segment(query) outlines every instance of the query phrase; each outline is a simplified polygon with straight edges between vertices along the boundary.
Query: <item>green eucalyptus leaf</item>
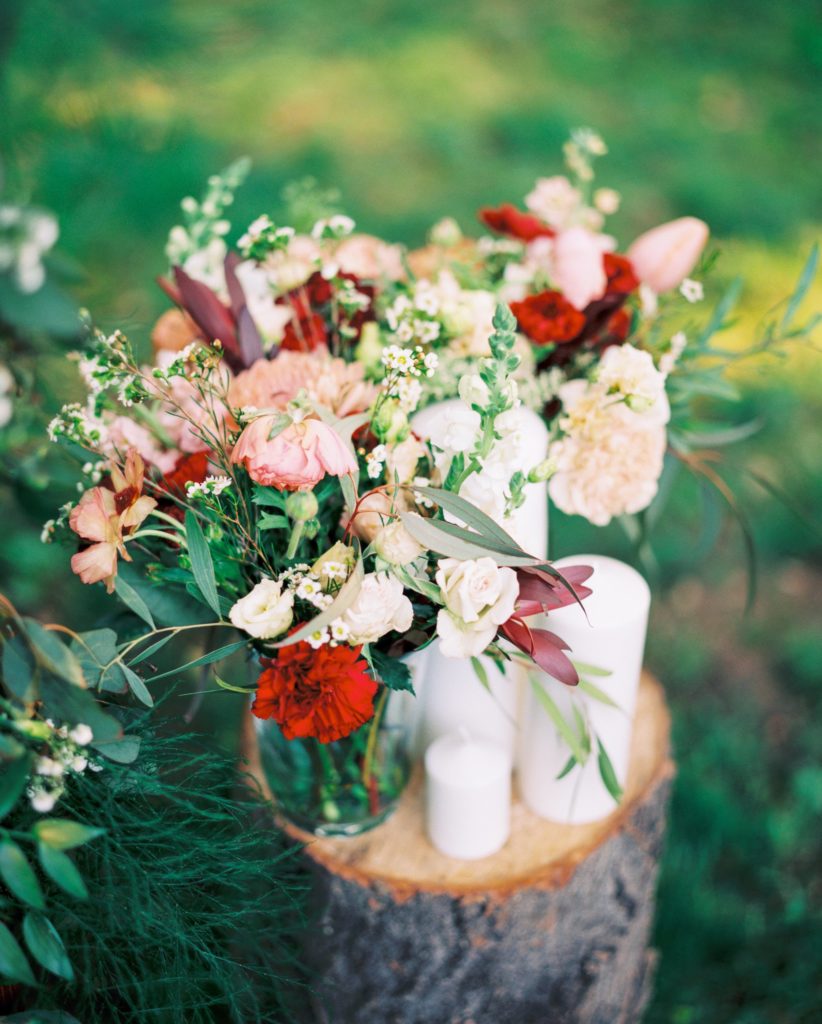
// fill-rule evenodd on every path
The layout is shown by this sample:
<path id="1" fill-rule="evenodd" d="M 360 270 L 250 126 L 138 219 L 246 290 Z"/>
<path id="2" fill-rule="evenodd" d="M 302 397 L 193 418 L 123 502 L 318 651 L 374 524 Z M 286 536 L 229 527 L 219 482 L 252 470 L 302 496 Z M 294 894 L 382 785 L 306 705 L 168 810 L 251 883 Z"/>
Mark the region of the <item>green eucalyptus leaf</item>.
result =
<path id="1" fill-rule="evenodd" d="M 479 681 L 486 691 L 491 692 L 490 687 L 490 682 L 488 678 L 487 672 L 481 660 L 477 657 L 471 656 L 470 661 L 473 670 Z"/>
<path id="2" fill-rule="evenodd" d="M 49 972 L 68 981 L 73 981 L 74 973 L 62 940 L 51 921 L 42 914 L 33 911 L 26 914 L 23 923 L 23 933 L 26 944 L 33 957 Z"/>
<path id="3" fill-rule="evenodd" d="M 411 535 L 424 547 L 444 556 L 465 560 L 491 557 L 499 566 L 537 566 L 542 564 L 540 560 L 526 554 L 516 554 L 503 551 L 479 535 L 456 525 L 443 521 L 427 519 L 413 512 L 402 512 L 401 517 L 403 524 Z"/>
<path id="4" fill-rule="evenodd" d="M 452 492 L 426 486 L 412 488 L 415 493 L 419 493 L 453 515 L 457 516 L 466 526 L 474 530 L 490 542 L 496 541 L 499 549 L 508 551 L 512 554 L 528 555 L 505 530 L 490 517 L 467 500 Z"/>
<path id="5" fill-rule="evenodd" d="M 247 646 L 247 640 L 240 640 L 223 646 L 215 650 L 208 652 L 200 657 L 185 664 L 152 677 L 151 681 L 154 682 L 166 677 L 179 674 L 192 668 L 213 663 L 221 660 L 227 657 L 231 654 Z"/>
<path id="6" fill-rule="evenodd" d="M 23 701 L 34 700 L 33 680 L 35 665 L 32 654 L 22 637 L 14 636 L 5 640 L 3 647 L 2 667 L 3 681 L 12 695 Z"/>
<path id="7" fill-rule="evenodd" d="M 6 762 L 0 768 L 0 821 L 14 808 L 28 781 L 31 762 L 31 755 L 25 752 L 24 755 L 12 761 Z"/>
<path id="8" fill-rule="evenodd" d="M 32 831 L 39 842 L 58 850 L 70 849 L 83 845 L 104 833 L 104 829 L 96 827 L 87 826 L 70 819 L 49 818 L 39 820 L 33 827 Z"/>
<path id="9" fill-rule="evenodd" d="M 0 733 L 0 762 L 13 761 L 23 756 L 26 751 L 26 747 L 11 736 L 4 733 Z"/>
<path id="10" fill-rule="evenodd" d="M 215 673 L 214 678 L 215 681 L 219 687 L 227 691 L 250 695 L 257 693 L 257 686 L 240 686 L 228 683 Z"/>
<path id="11" fill-rule="evenodd" d="M 88 896 L 88 891 L 84 881 L 78 869 L 70 857 L 62 851 L 40 842 L 38 846 L 39 861 L 44 872 L 53 882 L 70 895 L 81 900 L 86 900 Z"/>
<path id="12" fill-rule="evenodd" d="M 617 804 L 621 801 L 623 794 L 623 790 L 618 780 L 610 758 L 601 740 L 597 737 L 598 755 L 598 766 L 601 779 L 607 790 Z"/>
<path id="13" fill-rule="evenodd" d="M 154 700 L 143 679 L 129 667 L 123 664 L 122 670 L 129 688 L 134 696 L 142 703 L 146 706 L 151 707 L 154 705 Z"/>
<path id="14" fill-rule="evenodd" d="M 35 979 L 27 959 L 19 944 L 5 924 L 0 923 L 0 976 L 11 981 L 35 986 Z"/>
<path id="15" fill-rule="evenodd" d="M 141 740 L 139 736 L 127 735 L 108 741 L 95 742 L 91 744 L 92 748 L 108 759 L 117 763 L 128 764 L 135 762 L 140 750 Z"/>
<path id="16" fill-rule="evenodd" d="M 36 660 L 48 671 L 79 688 L 86 688 L 86 682 L 81 665 L 74 654 L 55 631 L 47 630 L 38 622 L 28 618 L 23 620 L 27 636 L 32 646 Z"/>
<path id="17" fill-rule="evenodd" d="M 619 710 L 623 710 L 620 706 L 610 695 L 590 681 L 580 676 L 579 683 L 579 689 L 601 703 Z"/>
<path id="18" fill-rule="evenodd" d="M 115 581 L 115 590 L 117 594 L 123 602 L 132 612 L 149 625 L 153 630 L 155 627 L 154 620 L 147 604 L 132 586 L 123 578 L 122 574 L 118 574 Z"/>
<path id="19" fill-rule="evenodd" d="M 38 909 L 44 909 L 45 904 L 40 884 L 22 849 L 12 839 L 5 839 L 0 844 L 0 877 L 8 889 L 22 901 Z"/>
<path id="20" fill-rule="evenodd" d="M 584 740 L 574 730 L 564 718 L 559 708 L 549 694 L 538 677 L 531 675 L 530 680 L 533 691 L 539 702 L 552 721 L 578 763 L 584 765 L 587 759 L 587 754 Z"/>
<path id="21" fill-rule="evenodd" d="M 197 586 L 203 598 L 219 619 L 223 617 L 217 589 L 213 562 L 210 550 L 199 522 L 195 514 L 190 510 L 186 512 L 185 521 L 186 537 L 192 570 Z"/>
<path id="22" fill-rule="evenodd" d="M 559 781 L 568 775 L 578 763 L 573 754 L 571 754 L 561 771 L 556 777 L 555 781 Z"/>
<path id="23" fill-rule="evenodd" d="M 133 666 L 146 660 L 156 653 L 178 634 L 174 631 L 169 631 L 166 635 L 162 637 L 154 643 L 150 645 L 130 660 L 130 665 Z"/>
<path id="24" fill-rule="evenodd" d="M 113 630 L 105 628 L 90 631 L 80 634 L 72 642 L 70 647 L 80 663 L 88 686 L 110 692 L 122 693 L 127 689 L 120 664 L 116 660 L 118 655 L 116 634 Z"/>

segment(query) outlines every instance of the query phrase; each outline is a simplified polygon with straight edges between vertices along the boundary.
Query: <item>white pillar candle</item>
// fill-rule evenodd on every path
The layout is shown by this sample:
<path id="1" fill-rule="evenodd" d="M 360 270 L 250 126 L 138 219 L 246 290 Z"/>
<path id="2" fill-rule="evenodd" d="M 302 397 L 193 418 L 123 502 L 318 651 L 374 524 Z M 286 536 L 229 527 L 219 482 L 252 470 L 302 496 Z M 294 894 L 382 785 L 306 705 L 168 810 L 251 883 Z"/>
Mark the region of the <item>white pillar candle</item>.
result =
<path id="1" fill-rule="evenodd" d="M 493 739 L 513 755 L 516 747 L 517 726 L 522 702 L 523 672 L 515 666 L 509 664 L 504 676 L 492 660 L 484 656 L 479 659 L 490 684 L 488 690 L 482 686 L 470 661 L 443 657 L 436 641 L 429 649 L 418 709 L 417 751 L 421 754 L 433 740 L 465 725 L 473 735 Z M 547 557 L 548 533 L 548 510 L 547 483 L 526 484 L 524 504 L 500 524 L 529 553 L 542 558 Z M 505 466 L 506 477 L 497 484 L 501 495 L 514 471 L 527 472 L 546 458 L 548 446 L 548 432 L 541 418 L 522 404 L 512 414 L 519 419 L 518 431 L 505 442 L 510 452 L 510 465 Z M 411 425 L 417 436 L 431 440 L 434 445 L 445 446 L 448 429 L 456 412 L 468 408 L 459 398 L 430 405 L 412 418 Z"/>
<path id="2" fill-rule="evenodd" d="M 426 781 L 426 821 L 429 838 L 435 847 L 448 856 L 459 859 L 472 860 L 490 856 L 504 846 L 510 834 L 511 800 L 511 759 L 509 753 L 494 742 L 472 736 L 465 728 L 457 732 L 441 737 L 428 748 L 425 757 Z"/>
<path id="3" fill-rule="evenodd" d="M 479 659 L 488 681 L 488 689 L 483 686 L 470 660 L 446 657 L 440 653 L 439 643 L 436 639 L 425 652 L 426 658 L 422 675 L 424 681 L 419 694 L 419 715 L 417 729 L 417 751 L 420 755 L 436 739 L 464 726 L 474 736 L 493 741 L 513 756 L 515 752 L 523 673 L 517 665 L 507 663 L 504 676 L 493 660 L 484 656 Z"/>
<path id="4" fill-rule="evenodd" d="M 633 720 L 642 665 L 651 592 L 644 578 L 633 568 L 615 559 L 593 555 L 581 555 L 556 561 L 558 570 L 565 565 L 591 565 L 595 571 L 587 582 L 593 593 L 583 602 L 588 619 L 577 603 L 555 611 L 547 617 L 547 626 L 569 645 L 572 660 L 609 671 L 611 675 L 590 677 L 592 682 L 619 706 L 613 708 L 575 688 L 571 688 L 540 672 L 539 681 L 570 722 L 573 702 L 580 702 L 595 734 L 602 741 L 621 787 L 627 782 Z M 580 824 L 598 820 L 614 811 L 616 804 L 601 780 L 598 766 L 596 741 L 584 767 L 577 766 L 561 780 L 557 780 L 571 753 L 529 685 L 522 725 L 518 763 L 520 791 L 526 804 L 541 817 L 563 823 Z"/>

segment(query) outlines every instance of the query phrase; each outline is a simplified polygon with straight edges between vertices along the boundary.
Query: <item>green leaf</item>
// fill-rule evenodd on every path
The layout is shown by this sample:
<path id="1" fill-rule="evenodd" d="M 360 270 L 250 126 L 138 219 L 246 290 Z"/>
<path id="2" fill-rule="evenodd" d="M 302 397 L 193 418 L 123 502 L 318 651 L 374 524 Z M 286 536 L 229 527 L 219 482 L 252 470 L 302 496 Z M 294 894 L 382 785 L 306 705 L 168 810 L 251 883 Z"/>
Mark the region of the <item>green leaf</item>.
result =
<path id="1" fill-rule="evenodd" d="M 88 690 L 69 685 L 63 681 L 47 675 L 41 680 L 40 689 L 46 716 L 73 724 L 86 723 L 92 730 L 96 742 L 113 740 L 122 736 L 122 728 L 119 722 L 111 715 L 103 711 L 99 703 Z"/>
<path id="2" fill-rule="evenodd" d="M 795 289 L 788 303 L 780 325 L 780 329 L 783 333 L 788 329 L 811 285 L 816 274 L 819 260 L 819 244 L 815 243 L 812 248 Z"/>
<path id="3" fill-rule="evenodd" d="M 392 690 L 414 693 L 410 668 L 407 663 L 399 658 L 392 657 L 376 648 L 370 647 L 370 655 L 376 677 L 387 687 Z"/>
<path id="4" fill-rule="evenodd" d="M 185 515 L 185 524 L 187 544 L 191 562 L 192 571 L 199 590 L 206 602 L 220 620 L 222 616 L 211 553 L 199 522 L 195 514 L 190 509 Z"/>
<path id="5" fill-rule="evenodd" d="M 110 741 L 92 742 L 91 747 L 108 759 L 117 763 L 129 764 L 135 761 L 139 753 L 141 742 L 141 737 L 128 735 Z"/>
<path id="6" fill-rule="evenodd" d="M 474 672 L 484 689 L 490 693 L 490 682 L 485 667 L 479 658 L 472 656 L 470 662 Z"/>
<path id="7" fill-rule="evenodd" d="M 28 781 L 31 759 L 29 753 L 11 762 L 6 762 L 0 771 L 0 821 L 14 808 Z"/>
<path id="8" fill-rule="evenodd" d="M 585 764 L 587 757 L 584 740 L 575 733 L 573 729 L 564 718 L 560 710 L 538 678 L 532 675 L 530 679 L 532 688 L 538 700 L 553 722 L 562 737 L 579 764 Z"/>
<path id="9" fill-rule="evenodd" d="M 38 846 L 38 853 L 41 866 L 46 875 L 63 890 L 77 899 L 84 900 L 88 899 L 88 891 L 82 876 L 71 858 L 66 853 L 40 842 Z"/>
<path id="10" fill-rule="evenodd" d="M 48 671 L 78 687 L 85 688 L 86 682 L 81 665 L 67 645 L 63 643 L 56 632 L 47 630 L 38 622 L 28 618 L 23 620 L 28 638 L 34 650 L 36 660 Z"/>
<path id="11" fill-rule="evenodd" d="M 0 761 L 12 761 L 21 757 L 25 754 L 26 750 L 25 746 L 12 737 L 6 734 L 0 733 Z"/>
<path id="12" fill-rule="evenodd" d="M 152 677 L 151 681 L 154 682 L 163 678 L 181 673 L 189 669 L 219 661 L 233 653 L 245 647 L 248 641 L 244 640 L 240 640 L 223 646 L 183 665 Z"/>
<path id="13" fill-rule="evenodd" d="M 57 850 L 71 849 L 83 845 L 103 834 L 105 830 L 101 828 L 88 826 L 69 819 L 48 818 L 39 820 L 33 827 L 33 831 L 38 841 Z"/>
<path id="14" fill-rule="evenodd" d="M 25 855 L 20 847 L 10 839 L 5 839 L 0 844 L 0 876 L 8 889 L 21 900 L 38 909 L 43 909 L 45 904 L 41 887 L 38 880 Z"/>
<path id="15" fill-rule="evenodd" d="M 285 496 L 280 492 L 272 488 L 259 485 L 255 485 L 252 499 L 252 503 L 263 506 L 274 507 L 285 510 Z"/>
<path id="16" fill-rule="evenodd" d="M 607 677 L 613 675 L 612 670 L 592 665 L 588 663 L 582 662 L 572 658 L 573 663 L 578 672 L 597 677 Z"/>
<path id="17" fill-rule="evenodd" d="M 19 982 L 29 985 L 35 985 L 36 982 L 27 959 L 19 944 L 5 924 L 0 923 L 0 974 L 5 978 L 15 982 Z"/>
<path id="18" fill-rule="evenodd" d="M 177 635 L 176 631 L 170 631 L 154 643 L 150 645 L 142 651 L 136 656 L 131 659 L 130 664 L 132 667 L 146 660 L 158 651 Z"/>
<path id="19" fill-rule="evenodd" d="M 426 519 L 414 512 L 402 512 L 401 517 L 403 524 L 415 539 L 426 548 L 445 556 L 465 560 L 491 557 L 499 566 L 537 566 L 542 564 L 540 560 L 524 554 L 520 555 L 506 553 L 494 547 L 482 537 L 463 528 L 443 521 Z"/>
<path id="20" fill-rule="evenodd" d="M 457 517 L 469 527 L 490 541 L 496 540 L 502 548 L 509 550 L 513 554 L 527 554 L 507 532 L 489 516 L 465 499 L 454 493 L 441 489 L 425 486 L 413 488 L 414 492 L 422 495 Z"/>
<path id="21" fill-rule="evenodd" d="M 611 761 L 602 743 L 601 739 L 597 738 L 598 754 L 598 765 L 600 776 L 607 790 L 617 804 L 621 801 L 623 794 L 623 790 L 618 781 Z"/>
<path id="22" fill-rule="evenodd" d="M 146 603 L 133 587 L 118 573 L 115 582 L 115 588 L 116 592 L 120 598 L 134 614 L 147 623 L 152 629 L 156 628 L 152 615 Z"/>
<path id="23" fill-rule="evenodd" d="M 555 781 L 559 781 L 568 775 L 578 763 L 573 754 L 572 754 L 560 772 L 556 777 Z"/>
<path id="24" fill-rule="evenodd" d="M 126 665 L 122 665 L 122 669 L 128 686 L 134 696 L 147 707 L 154 707 L 154 700 L 145 683 L 142 678 Z"/>
<path id="25" fill-rule="evenodd" d="M 736 278 L 730 285 L 715 308 L 707 325 L 697 339 L 697 343 L 700 347 L 705 345 L 716 332 L 726 326 L 726 319 L 739 298 L 743 284 L 742 278 Z"/>
<path id="26" fill-rule="evenodd" d="M 579 689 L 601 703 L 619 710 L 623 710 L 620 706 L 610 695 L 588 680 L 580 676 L 579 683 Z"/>
<path id="27" fill-rule="evenodd" d="M 214 677 L 215 681 L 219 687 L 227 691 L 250 695 L 257 693 L 257 686 L 238 686 L 227 682 L 220 677 L 215 673 Z"/>
<path id="28" fill-rule="evenodd" d="M 68 981 L 73 981 L 74 973 L 62 940 L 51 921 L 42 914 L 35 912 L 28 912 L 23 920 L 23 934 L 27 947 L 36 960 L 48 971 Z"/>
<path id="29" fill-rule="evenodd" d="M 70 648 L 76 656 L 82 667 L 88 686 L 110 692 L 122 693 L 127 689 L 120 664 L 116 662 L 117 654 L 117 636 L 113 630 L 105 628 L 90 631 L 80 634 L 72 641 Z"/>
<path id="30" fill-rule="evenodd" d="M 32 687 L 34 671 L 34 660 L 28 647 L 20 636 L 15 636 L 5 640 L 3 651 L 2 665 L 3 679 L 9 691 L 17 698 L 24 701 L 33 699 L 34 694 Z"/>

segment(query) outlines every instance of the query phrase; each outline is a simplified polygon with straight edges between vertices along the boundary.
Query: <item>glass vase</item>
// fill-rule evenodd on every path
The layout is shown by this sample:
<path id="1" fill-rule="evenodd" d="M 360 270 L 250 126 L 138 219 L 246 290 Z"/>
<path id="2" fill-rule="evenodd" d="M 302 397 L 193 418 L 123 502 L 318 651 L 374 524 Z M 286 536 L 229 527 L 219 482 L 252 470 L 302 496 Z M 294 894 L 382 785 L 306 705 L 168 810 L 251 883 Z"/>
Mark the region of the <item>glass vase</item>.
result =
<path id="1" fill-rule="evenodd" d="M 275 721 L 254 719 L 262 767 L 280 813 L 290 824 L 319 836 L 355 836 L 385 821 L 395 809 L 410 777 L 412 764 L 409 727 L 386 713 L 392 692 L 383 687 L 377 699 L 374 718 L 347 737 L 330 743 L 321 743 L 313 738 L 287 740 Z"/>

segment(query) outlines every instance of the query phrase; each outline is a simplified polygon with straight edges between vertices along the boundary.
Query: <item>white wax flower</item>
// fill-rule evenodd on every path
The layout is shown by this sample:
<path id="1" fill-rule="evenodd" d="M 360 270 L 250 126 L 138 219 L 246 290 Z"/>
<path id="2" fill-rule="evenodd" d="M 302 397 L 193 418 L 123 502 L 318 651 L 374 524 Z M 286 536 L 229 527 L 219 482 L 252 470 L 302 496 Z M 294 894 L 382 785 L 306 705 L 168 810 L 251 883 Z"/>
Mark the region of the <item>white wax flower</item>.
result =
<path id="1" fill-rule="evenodd" d="M 284 591 L 281 582 L 264 577 L 247 595 L 236 602 L 230 611 L 229 618 L 233 625 L 258 639 L 271 639 L 279 636 L 287 630 L 293 619 L 293 594 L 289 591 Z"/>
<path id="2" fill-rule="evenodd" d="M 349 630 L 349 643 L 356 644 L 374 642 L 390 631 L 406 632 L 410 627 L 413 617 L 413 608 L 399 581 L 386 573 L 373 573 L 365 575 L 360 589 L 353 603 L 342 616 L 342 620 Z"/>
<path id="3" fill-rule="evenodd" d="M 582 203 L 582 194 L 564 175 L 538 179 L 533 189 L 525 198 L 525 203 L 528 209 L 546 223 L 557 229 L 563 229 L 571 225 Z"/>
<path id="4" fill-rule="evenodd" d="M 474 373 L 465 375 L 460 379 L 458 387 L 459 396 L 466 405 L 484 408 L 488 402 L 489 396 L 489 391 L 488 387 L 482 379 L 479 374 Z"/>
<path id="5" fill-rule="evenodd" d="M 86 724 L 80 723 L 71 729 L 68 735 L 73 742 L 79 746 L 86 746 L 93 740 L 93 734 L 92 729 Z"/>

